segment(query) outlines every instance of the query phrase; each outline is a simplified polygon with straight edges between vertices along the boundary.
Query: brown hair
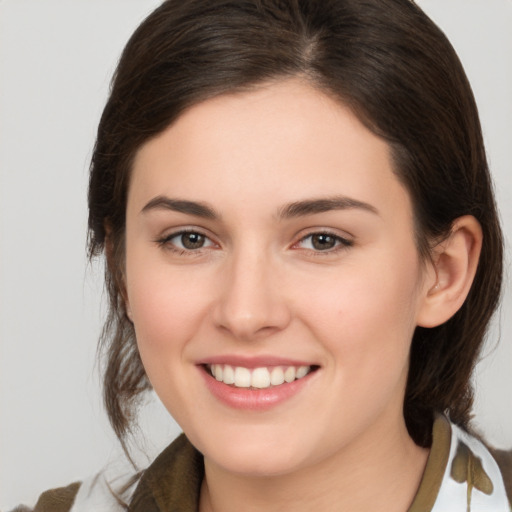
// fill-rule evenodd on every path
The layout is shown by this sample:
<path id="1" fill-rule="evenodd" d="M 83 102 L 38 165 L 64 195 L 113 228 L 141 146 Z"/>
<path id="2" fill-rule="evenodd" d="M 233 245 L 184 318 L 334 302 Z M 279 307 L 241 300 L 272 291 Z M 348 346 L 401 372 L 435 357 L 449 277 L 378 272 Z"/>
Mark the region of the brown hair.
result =
<path id="1" fill-rule="evenodd" d="M 492 313 L 499 299 L 502 275 L 502 240 L 475 102 L 469 83 L 451 44 L 436 26 L 411 0 L 167 0 L 139 26 L 124 50 L 112 82 L 111 93 L 100 122 L 91 167 L 89 195 L 89 255 L 99 254 L 107 247 L 106 284 L 110 299 L 110 309 L 101 340 L 106 356 L 104 396 L 110 421 L 123 446 L 142 392 L 150 388 L 137 350 L 133 327 L 125 314 L 123 294 L 124 238 L 126 201 L 132 161 L 140 146 L 165 129 L 188 107 L 220 94 L 242 90 L 285 77 L 302 76 L 314 86 L 349 106 L 366 126 L 389 143 L 394 157 L 396 174 L 410 193 L 414 208 L 418 248 L 423 257 L 429 256 L 431 243 L 449 234 L 454 219 L 465 214 L 475 215 L 483 229 L 484 241 L 478 269 L 470 292 L 462 308 L 446 323 L 433 329 L 417 328 L 412 341 L 404 414 L 409 432 L 418 445 L 429 446 L 434 412 L 448 410 L 452 420 L 467 429 L 472 405 L 471 375 Z"/>

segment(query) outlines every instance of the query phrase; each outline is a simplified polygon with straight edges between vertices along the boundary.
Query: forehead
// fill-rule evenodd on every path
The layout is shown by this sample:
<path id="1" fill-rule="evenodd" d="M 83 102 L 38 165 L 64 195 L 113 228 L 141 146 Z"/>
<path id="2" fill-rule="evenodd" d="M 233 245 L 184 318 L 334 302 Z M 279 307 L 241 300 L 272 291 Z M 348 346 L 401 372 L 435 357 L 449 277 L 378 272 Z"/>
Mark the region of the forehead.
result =
<path id="1" fill-rule="evenodd" d="M 300 80 L 289 80 L 260 87 L 252 91 L 220 96 L 193 106 L 162 133 L 142 146 L 135 158 L 129 201 L 140 204 L 159 194 L 218 203 L 225 206 L 237 205 L 247 209 L 255 205 L 276 205 L 310 197 L 342 194 L 369 203 L 391 205 L 398 200 L 408 202 L 407 194 L 394 174 L 389 145 L 367 129 L 347 107 Z"/>

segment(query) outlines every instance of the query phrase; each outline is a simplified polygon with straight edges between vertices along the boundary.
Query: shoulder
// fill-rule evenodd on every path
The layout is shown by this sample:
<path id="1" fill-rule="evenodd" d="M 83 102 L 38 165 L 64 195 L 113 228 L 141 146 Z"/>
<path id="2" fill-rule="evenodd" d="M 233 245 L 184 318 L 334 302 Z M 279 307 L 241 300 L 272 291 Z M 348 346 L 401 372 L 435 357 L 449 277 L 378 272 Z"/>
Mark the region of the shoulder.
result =
<path id="1" fill-rule="evenodd" d="M 79 482 L 75 482 L 65 487 L 51 489 L 44 492 L 40 495 L 34 508 L 20 506 L 10 512 L 113 512 L 124 511 L 135 486 L 140 478 L 140 473 L 135 472 L 133 468 L 129 472 L 123 464 L 114 464 L 94 475 Z"/>
<path id="2" fill-rule="evenodd" d="M 507 512 L 511 511 L 512 495 L 512 452 L 491 449 L 481 438 L 450 422 L 446 416 L 438 415 L 434 423 L 433 432 L 433 441 L 424 474 L 414 502 L 410 508 L 410 512 L 471 510 L 473 512 Z"/>
<path id="3" fill-rule="evenodd" d="M 199 491 L 203 475 L 203 464 L 202 457 L 182 434 L 175 440 L 142 472 L 137 472 L 123 464 L 113 465 L 90 478 L 72 484 L 66 487 L 46 491 L 40 497 L 34 509 L 19 508 L 10 512 L 124 512 L 128 510 L 135 512 L 148 512 L 160 510 L 178 510 L 182 512 L 197 511 Z"/>
<path id="4" fill-rule="evenodd" d="M 488 447 L 490 452 L 497 463 L 501 472 L 509 500 L 512 505 L 512 450 L 501 450 Z"/>
<path id="5" fill-rule="evenodd" d="M 473 491 L 479 491 L 489 497 L 489 503 L 508 503 L 508 511 L 512 505 L 512 450 L 502 450 L 494 449 L 485 442 L 480 435 L 471 434 L 455 425 L 451 425 L 454 432 L 453 441 L 456 441 L 450 476 L 458 482 L 464 480 Z M 496 507 L 485 510 L 499 510 Z"/>
<path id="6" fill-rule="evenodd" d="M 64 487 L 49 490 L 41 494 L 32 512 L 68 512 L 72 506 L 81 484 L 80 482 L 76 482 Z"/>
<path id="7" fill-rule="evenodd" d="M 129 473 L 115 474 L 111 471 L 105 470 L 81 482 L 76 482 L 64 487 L 47 490 L 40 495 L 34 508 L 18 507 L 10 512 L 118 512 L 125 511 L 132 492 L 140 477 L 139 473 Z"/>

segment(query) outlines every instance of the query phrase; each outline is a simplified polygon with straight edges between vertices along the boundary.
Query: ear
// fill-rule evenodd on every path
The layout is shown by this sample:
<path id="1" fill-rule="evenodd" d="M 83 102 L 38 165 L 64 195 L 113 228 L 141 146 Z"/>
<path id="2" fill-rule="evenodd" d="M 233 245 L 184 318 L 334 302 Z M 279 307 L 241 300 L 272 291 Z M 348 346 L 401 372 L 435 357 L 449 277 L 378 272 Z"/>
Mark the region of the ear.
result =
<path id="1" fill-rule="evenodd" d="M 104 243 L 106 260 L 109 271 L 115 283 L 117 290 L 121 296 L 127 318 L 133 323 L 131 310 L 127 295 L 125 283 L 125 274 L 123 266 L 124 258 L 124 254 L 117 254 L 117 252 L 124 251 L 124 243 L 122 248 L 117 247 L 113 240 L 112 231 L 109 221 L 105 221 L 104 225 L 105 229 L 105 239 Z"/>
<path id="2" fill-rule="evenodd" d="M 438 244 L 433 250 L 432 263 L 434 279 L 427 280 L 425 294 L 418 314 L 417 325 L 423 327 L 435 327 L 442 324 L 448 320 L 457 312 L 464 302 L 472 285 L 479 259 L 482 243 L 482 230 L 478 221 L 472 216 L 467 215 L 459 218 L 454 221 L 449 237 Z"/>

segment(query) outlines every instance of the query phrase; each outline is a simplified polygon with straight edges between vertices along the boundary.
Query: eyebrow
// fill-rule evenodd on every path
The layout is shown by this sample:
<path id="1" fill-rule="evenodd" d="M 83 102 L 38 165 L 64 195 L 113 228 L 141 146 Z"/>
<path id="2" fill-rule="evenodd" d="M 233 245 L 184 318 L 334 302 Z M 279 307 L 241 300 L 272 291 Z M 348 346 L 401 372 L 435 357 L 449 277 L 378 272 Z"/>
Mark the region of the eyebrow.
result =
<path id="1" fill-rule="evenodd" d="M 280 208 L 278 212 L 278 218 L 283 219 L 302 217 L 335 210 L 360 209 L 374 214 L 379 215 L 378 211 L 375 207 L 368 203 L 344 196 L 337 196 L 333 197 L 303 200 L 290 203 Z M 164 196 L 157 196 L 146 204 L 141 211 L 143 213 L 156 210 L 169 210 L 211 220 L 219 220 L 221 217 L 212 207 L 205 203 L 180 199 L 175 199 Z"/>
<path id="2" fill-rule="evenodd" d="M 215 220 L 220 218 L 220 215 L 211 207 L 204 203 L 186 200 L 174 199 L 163 196 L 157 196 L 146 204 L 141 211 L 143 213 L 156 210 L 168 210 L 191 215 L 207 219 Z"/>
<path id="3" fill-rule="evenodd" d="M 374 214 L 379 215 L 379 211 L 373 205 L 345 196 L 334 196 L 334 197 L 304 200 L 291 203 L 281 208 L 279 212 L 279 217 L 286 219 L 299 217 L 317 214 L 335 210 L 360 209 Z"/>

